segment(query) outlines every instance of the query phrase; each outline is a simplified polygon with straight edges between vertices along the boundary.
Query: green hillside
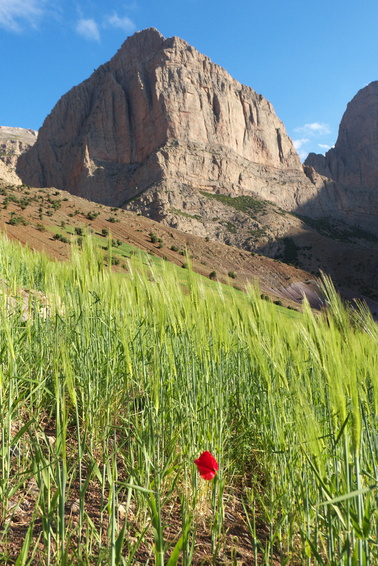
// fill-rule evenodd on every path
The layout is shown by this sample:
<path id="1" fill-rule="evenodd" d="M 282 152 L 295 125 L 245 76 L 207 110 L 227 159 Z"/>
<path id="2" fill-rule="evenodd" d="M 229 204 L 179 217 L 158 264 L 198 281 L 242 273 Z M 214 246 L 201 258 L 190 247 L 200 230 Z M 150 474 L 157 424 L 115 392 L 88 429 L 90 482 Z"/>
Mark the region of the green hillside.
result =
<path id="1" fill-rule="evenodd" d="M 303 314 L 281 309 L 261 298 L 257 288 L 246 294 L 195 275 L 190 269 L 174 268 L 162 260 L 126 251 L 127 274 L 117 274 L 104 264 L 104 254 L 85 237 L 80 248 L 74 246 L 70 262 L 55 262 L 5 239 L 0 239 L 0 392 L 1 461 L 0 488 L 0 563 L 62 565 L 173 564 L 376 564 L 378 559 L 377 526 L 378 433 L 377 327 L 363 306 L 353 312 L 344 309 L 328 280 L 324 281 L 329 307 L 319 316 L 306 307 Z M 214 479 L 206 482 L 199 475 L 193 461 L 207 449 L 216 457 L 220 468 Z"/>

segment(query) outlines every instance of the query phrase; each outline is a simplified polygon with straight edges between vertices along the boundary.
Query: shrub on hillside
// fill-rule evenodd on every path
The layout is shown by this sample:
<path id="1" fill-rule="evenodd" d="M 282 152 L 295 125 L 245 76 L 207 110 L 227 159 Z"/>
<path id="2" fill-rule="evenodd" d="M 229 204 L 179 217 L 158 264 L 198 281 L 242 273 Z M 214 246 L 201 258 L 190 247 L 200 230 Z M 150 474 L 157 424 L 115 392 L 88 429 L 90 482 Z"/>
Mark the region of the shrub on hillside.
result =
<path id="1" fill-rule="evenodd" d="M 23 216 L 14 215 L 10 218 L 9 223 L 9 224 L 13 226 L 24 225 L 24 226 L 28 225 L 28 223 L 25 218 L 21 217 Z"/>
<path id="2" fill-rule="evenodd" d="M 95 212 L 91 211 L 87 213 L 86 216 L 87 219 L 92 221 L 93 220 L 94 220 L 99 216 L 100 212 Z"/>

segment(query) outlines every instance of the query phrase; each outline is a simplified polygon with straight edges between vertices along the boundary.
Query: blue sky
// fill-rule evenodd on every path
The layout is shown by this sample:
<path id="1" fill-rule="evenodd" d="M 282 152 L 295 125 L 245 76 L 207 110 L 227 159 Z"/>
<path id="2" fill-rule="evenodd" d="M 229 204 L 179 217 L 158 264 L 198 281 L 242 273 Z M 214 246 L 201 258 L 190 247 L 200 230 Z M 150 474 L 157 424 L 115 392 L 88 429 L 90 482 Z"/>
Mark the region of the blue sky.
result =
<path id="1" fill-rule="evenodd" d="M 310 150 L 321 154 L 335 143 L 339 124 L 347 104 L 360 89 L 378 78 L 378 3 L 373 0 L 258 0 L 216 0 L 101 0 L 0 0 L 0 69 L 2 80 L 0 95 L 0 125 L 38 129 L 59 98 L 72 87 L 87 78 L 97 67 L 110 59 L 130 34 L 148 27 L 155 27 L 166 37 L 177 35 L 227 70 L 235 79 L 251 87 L 270 101 L 303 159 Z"/>

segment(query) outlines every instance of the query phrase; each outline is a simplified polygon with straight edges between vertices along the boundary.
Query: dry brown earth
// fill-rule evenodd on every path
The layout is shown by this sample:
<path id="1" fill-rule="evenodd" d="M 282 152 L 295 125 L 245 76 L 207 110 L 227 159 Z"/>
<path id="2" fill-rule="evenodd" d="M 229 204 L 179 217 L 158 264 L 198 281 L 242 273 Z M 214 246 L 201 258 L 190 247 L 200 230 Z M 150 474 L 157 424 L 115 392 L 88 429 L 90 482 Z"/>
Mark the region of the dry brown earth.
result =
<path id="1" fill-rule="evenodd" d="M 298 302 L 289 298 L 283 299 L 284 289 L 294 283 L 300 281 L 304 283 L 314 279 L 313 275 L 300 269 L 272 259 L 215 241 L 209 240 L 168 227 L 137 214 L 121 209 L 110 208 L 53 188 L 47 189 L 38 189 L 22 186 L 3 185 L 0 191 L 7 194 L 0 194 L 0 230 L 11 238 L 36 250 L 45 252 L 51 257 L 58 260 L 67 260 L 71 255 L 70 245 L 53 238 L 54 234 L 59 233 L 70 239 L 75 238 L 67 233 L 67 229 L 80 228 L 93 230 L 95 234 L 101 236 L 103 230 L 109 230 L 113 238 L 129 244 L 180 266 L 186 263 L 187 259 L 182 253 L 186 251 L 191 258 L 193 270 L 206 277 L 215 271 L 217 280 L 243 289 L 249 284 L 259 283 L 262 292 L 268 294 L 274 299 L 281 299 L 284 304 L 293 306 Z M 162 240 L 162 243 L 151 241 L 151 233 Z M 23 225 L 22 221 L 16 222 L 12 218 L 22 218 L 27 224 Z M 87 219 L 90 214 L 97 217 L 93 220 Z M 230 271 L 236 274 L 235 279 L 229 276 Z M 114 268 L 122 272 L 122 265 Z M 110 217 L 116 221 L 109 221 Z"/>

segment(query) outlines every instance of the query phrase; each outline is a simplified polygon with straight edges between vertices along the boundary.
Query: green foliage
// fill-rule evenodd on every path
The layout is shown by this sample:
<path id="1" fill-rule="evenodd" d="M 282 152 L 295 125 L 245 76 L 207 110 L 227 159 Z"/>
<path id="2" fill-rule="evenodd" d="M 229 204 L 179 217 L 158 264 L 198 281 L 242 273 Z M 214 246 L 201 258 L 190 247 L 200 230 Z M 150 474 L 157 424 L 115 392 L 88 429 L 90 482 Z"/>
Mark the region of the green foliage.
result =
<path id="1" fill-rule="evenodd" d="M 220 221 L 220 224 L 226 227 L 226 228 L 230 233 L 235 234 L 237 233 L 237 226 L 233 223 L 229 221 Z"/>
<path id="2" fill-rule="evenodd" d="M 199 215 L 192 215 L 186 212 L 175 208 L 172 208 L 168 211 L 172 214 L 180 215 L 181 216 L 192 219 L 198 220 L 202 220 L 202 217 Z"/>
<path id="3" fill-rule="evenodd" d="M 32 200 L 26 197 L 24 197 L 19 200 L 20 209 L 25 210 L 30 203 L 31 201 Z"/>
<path id="4" fill-rule="evenodd" d="M 230 196 L 222 194 L 211 193 L 200 191 L 202 195 L 208 197 L 206 198 L 214 199 L 226 205 L 234 208 L 252 216 L 253 216 L 257 213 L 262 213 L 266 211 L 267 201 L 255 199 L 252 197 L 244 195 L 235 197 Z"/>
<path id="5" fill-rule="evenodd" d="M 91 211 L 86 214 L 86 218 L 91 221 L 95 220 L 99 215 L 101 213 L 98 211 L 96 212 L 92 211 Z"/>
<path id="6" fill-rule="evenodd" d="M 155 258 L 130 259 L 127 277 L 113 272 L 89 237 L 83 239 L 81 250 L 73 244 L 71 261 L 58 263 L 2 238 L 0 242 L 0 410 L 1 438 L 0 511 L 2 548 L 12 548 L 12 563 L 65 564 L 191 564 L 198 559 L 196 533 L 200 528 L 212 543 L 206 563 L 218 563 L 220 556 L 232 556 L 233 547 L 223 548 L 228 536 L 224 518 L 238 502 L 258 564 L 377 564 L 378 376 L 378 329 L 365 305 L 359 304 L 353 312 L 345 308 L 328 278 L 324 278 L 325 311 L 315 315 L 305 303 L 303 314 L 288 312 L 261 298 L 259 289 L 227 295 L 220 284 L 203 284 L 189 269 L 172 271 L 165 261 L 160 275 L 151 265 Z M 211 450 L 220 464 L 214 483 L 204 485 L 192 463 L 203 450 Z M 6 527 L 21 510 L 27 526 L 18 552 L 14 546 L 14 531 Z M 186 277 L 184 291 L 176 273 Z M 78 499 L 75 513 L 70 505 Z M 31 495 L 31 479 L 36 493 Z M 176 530 L 181 515 L 181 530 Z"/>
<path id="7" fill-rule="evenodd" d="M 52 208 L 53 206 L 54 210 L 59 210 L 61 207 L 61 201 L 59 200 L 54 200 L 52 203 Z"/>
<path id="8" fill-rule="evenodd" d="M 324 217 L 316 219 L 301 215 L 297 216 L 309 226 L 315 229 L 321 234 L 336 240 L 347 243 L 352 243 L 357 239 L 361 239 L 372 242 L 378 242 L 378 237 L 375 235 L 356 226 L 352 227 L 340 221 L 335 224 L 334 219 Z"/>
<path id="9" fill-rule="evenodd" d="M 54 240 L 57 240 L 62 242 L 63 243 L 70 243 L 70 240 L 63 235 L 59 233 L 55 233 L 53 237 Z"/>
<path id="10" fill-rule="evenodd" d="M 158 248 L 160 248 L 160 249 L 164 247 L 164 243 L 162 239 L 152 232 L 149 232 L 149 235 L 151 243 L 156 243 L 158 244 Z"/>
<path id="11" fill-rule="evenodd" d="M 19 202 L 19 200 L 17 196 L 12 194 L 8 194 L 8 196 L 4 200 L 4 204 L 7 203 L 7 204 L 11 202 L 18 204 Z"/>
<path id="12" fill-rule="evenodd" d="M 28 225 L 28 224 L 27 220 L 23 217 L 15 214 L 13 214 L 9 220 L 8 223 L 13 226 L 24 225 L 24 226 Z"/>
<path id="13" fill-rule="evenodd" d="M 284 247 L 283 251 L 279 259 L 280 259 L 285 263 L 296 265 L 298 262 L 298 252 L 299 248 L 291 237 L 286 237 L 282 239 Z"/>

